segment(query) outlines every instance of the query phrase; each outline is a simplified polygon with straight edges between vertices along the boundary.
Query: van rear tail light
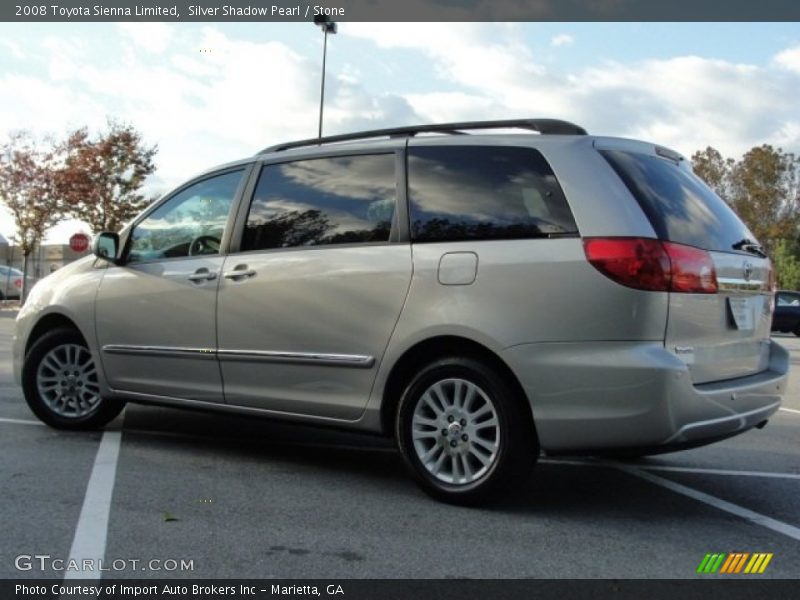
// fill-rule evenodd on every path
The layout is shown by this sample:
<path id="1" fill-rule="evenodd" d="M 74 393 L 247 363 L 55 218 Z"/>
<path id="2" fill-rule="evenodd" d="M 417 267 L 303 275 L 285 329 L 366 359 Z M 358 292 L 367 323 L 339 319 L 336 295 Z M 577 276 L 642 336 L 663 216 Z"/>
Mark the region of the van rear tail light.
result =
<path id="1" fill-rule="evenodd" d="M 660 241 L 642 238 L 589 238 L 584 240 L 585 253 L 590 263 L 603 274 L 620 284 L 637 289 L 656 291 L 669 291 L 670 281 L 669 277 L 670 269 L 669 258 Z"/>
<path id="2" fill-rule="evenodd" d="M 776 303 L 777 281 L 774 265 L 770 265 L 768 276 L 768 287 L 767 291 L 769 294 L 768 313 L 770 316 L 774 314 Z"/>
<path id="3" fill-rule="evenodd" d="M 700 293 L 715 294 L 718 290 L 716 272 L 712 258 L 707 251 L 693 247 L 667 242 L 662 242 L 670 258 L 672 271 L 672 280 L 671 291 L 681 293 Z"/>
<path id="4" fill-rule="evenodd" d="M 14 282 L 14 286 L 21 289 L 22 285 L 22 280 L 20 279 L 15 279 Z"/>
<path id="5" fill-rule="evenodd" d="M 692 247 L 648 238 L 585 238 L 584 243 L 585 254 L 590 263 L 602 273 L 617 283 L 636 289 L 651 291 L 668 291 L 678 293 L 699 293 L 712 294 L 717 292 L 717 278 L 712 258 L 707 251 Z"/>

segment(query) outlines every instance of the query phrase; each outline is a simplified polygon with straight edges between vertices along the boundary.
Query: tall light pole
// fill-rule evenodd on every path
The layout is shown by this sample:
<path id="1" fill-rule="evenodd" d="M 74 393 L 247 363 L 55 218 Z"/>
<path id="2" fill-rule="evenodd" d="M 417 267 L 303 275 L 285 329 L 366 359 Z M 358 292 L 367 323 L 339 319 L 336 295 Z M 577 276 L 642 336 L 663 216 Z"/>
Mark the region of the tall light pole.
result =
<path id="1" fill-rule="evenodd" d="M 337 34 L 337 26 L 335 22 L 329 20 L 327 16 L 323 15 L 314 16 L 314 24 L 320 26 L 324 34 L 323 57 L 322 63 L 321 86 L 320 99 L 319 118 L 318 137 L 322 138 L 323 109 L 324 105 L 325 81 L 326 58 L 327 42 L 327 34 Z"/>

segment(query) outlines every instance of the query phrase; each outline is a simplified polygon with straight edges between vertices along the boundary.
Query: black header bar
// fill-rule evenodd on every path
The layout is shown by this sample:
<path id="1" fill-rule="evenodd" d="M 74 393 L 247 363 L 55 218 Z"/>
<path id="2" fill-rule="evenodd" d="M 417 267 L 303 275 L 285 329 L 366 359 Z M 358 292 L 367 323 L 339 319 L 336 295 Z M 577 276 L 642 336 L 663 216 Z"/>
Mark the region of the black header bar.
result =
<path id="1" fill-rule="evenodd" d="M 232 580 L 193 580 L 181 579 L 165 580 L 107 579 L 97 580 L 0 580 L 0 596 L 4 600 L 56 600 L 60 599 L 113 600 L 315 600 L 323 599 L 336 600 L 463 600 L 467 598 L 482 598 L 494 600 L 561 600 L 565 598 L 629 600 L 745 600 L 777 598 L 796 598 L 797 580 L 763 580 L 747 579 L 743 577 L 736 580 L 716 578 L 703 581 L 693 580 L 546 580 L 538 579 L 516 580 L 353 580 L 349 579 L 267 580 L 246 579 Z"/>
<path id="2" fill-rule="evenodd" d="M 800 0 L 569 0 L 310 0 L 66 0 L 12 0 L 0 3 L 0 21 L 23 22 L 109 22 L 132 21 L 199 22 L 294 22 L 310 21 L 323 15 L 334 21 L 377 22 L 485 22 L 489 21 L 592 22 L 669 22 L 800 21 Z"/>

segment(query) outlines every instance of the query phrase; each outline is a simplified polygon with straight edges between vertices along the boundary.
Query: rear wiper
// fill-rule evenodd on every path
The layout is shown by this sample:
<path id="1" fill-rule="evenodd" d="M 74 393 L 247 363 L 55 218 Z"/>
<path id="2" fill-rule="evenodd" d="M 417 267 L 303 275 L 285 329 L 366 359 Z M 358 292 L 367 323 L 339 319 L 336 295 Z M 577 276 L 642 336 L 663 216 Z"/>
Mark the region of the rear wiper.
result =
<path id="1" fill-rule="evenodd" d="M 747 238 L 745 238 L 733 244 L 732 247 L 735 250 L 742 250 L 749 253 L 757 255 L 763 258 L 767 256 L 762 246 L 754 241 Z"/>

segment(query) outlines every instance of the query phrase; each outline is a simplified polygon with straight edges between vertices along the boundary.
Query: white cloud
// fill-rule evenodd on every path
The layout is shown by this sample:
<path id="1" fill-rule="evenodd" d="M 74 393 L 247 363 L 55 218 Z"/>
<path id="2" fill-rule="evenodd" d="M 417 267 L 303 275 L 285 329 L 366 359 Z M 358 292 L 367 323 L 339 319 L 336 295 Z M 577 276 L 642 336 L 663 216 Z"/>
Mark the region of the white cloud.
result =
<path id="1" fill-rule="evenodd" d="M 0 46 L 6 49 L 14 59 L 24 59 L 26 55 L 21 46 L 13 41 L 5 39 L 0 39 Z"/>
<path id="2" fill-rule="evenodd" d="M 551 45 L 555 47 L 561 47 L 571 45 L 574 43 L 574 37 L 568 34 L 558 34 L 558 35 L 551 37 Z"/>
<path id="3" fill-rule="evenodd" d="M 627 66 L 614 63 L 584 70 L 580 76 L 580 88 L 571 90 L 577 99 L 576 108 L 591 129 L 652 140 L 673 147 L 686 154 L 711 144 L 730 156 L 737 156 L 754 145 L 775 140 L 796 110 L 792 100 L 800 91 L 800 80 L 784 78 L 771 69 L 691 56 L 667 59 L 643 61 Z M 794 139 L 794 145 L 800 144 L 800 139 Z"/>
<path id="4" fill-rule="evenodd" d="M 64 82 L 49 82 L 33 76 L 13 73 L 0 77 L 0 133 L 4 134 L 12 130 L 29 129 L 39 133 L 62 132 L 66 129 L 83 125 L 100 126 L 104 123 L 105 107 L 89 94 L 82 90 L 73 89 Z"/>
<path id="5" fill-rule="evenodd" d="M 436 73 L 442 80 L 489 90 L 491 85 L 508 86 L 535 75 L 544 74 L 544 67 L 534 61 L 530 49 L 511 34 L 514 30 L 500 24 L 488 26 L 475 23 L 414 23 L 402 28 L 392 23 L 381 24 L 369 23 L 348 23 L 343 29 L 343 33 L 373 41 L 379 48 L 392 49 L 398 48 L 419 50 L 429 55 Z M 487 41 L 487 32 L 499 30 L 508 35 L 509 41 L 498 43 Z"/>
<path id="6" fill-rule="evenodd" d="M 64 37 L 52 35 L 44 39 L 42 45 L 49 54 L 49 74 L 51 79 L 57 81 L 69 80 L 74 76 L 79 66 L 87 62 L 88 46 L 84 40 L 76 37 Z"/>
<path id="7" fill-rule="evenodd" d="M 137 40 L 110 63 L 85 60 L 90 50 L 67 37 L 44 40 L 41 48 L 47 52 L 49 78 L 11 73 L 0 75 L 0 130 L 14 129 L 21 122 L 38 131 L 60 134 L 69 126 L 89 125 L 93 129 L 104 127 L 107 116 L 133 123 L 150 143 L 158 143 L 161 191 L 210 166 L 248 155 L 269 144 L 300 137 L 310 137 L 316 133 L 318 102 L 318 68 L 283 44 L 274 42 L 255 43 L 232 39 L 213 27 L 202 29 L 200 38 L 171 49 L 170 61 L 151 62 Z M 199 53 L 200 47 L 213 49 L 211 53 Z M 333 108 L 330 117 L 333 126 Z"/>
<path id="8" fill-rule="evenodd" d="M 800 46 L 795 46 L 781 52 L 774 57 L 774 63 L 778 66 L 789 71 L 800 74 Z"/>
<path id="9" fill-rule="evenodd" d="M 19 128 L 29 128 L 40 134 L 63 135 L 68 129 L 85 125 L 96 131 L 105 127 L 107 116 L 131 123 L 142 133 L 146 144 L 158 144 L 157 173 L 148 180 L 146 193 L 164 193 L 187 178 L 214 165 L 252 155 L 264 147 L 280 142 L 311 137 L 317 134 L 319 91 L 319 65 L 316 54 L 311 62 L 281 42 L 249 42 L 230 37 L 215 27 L 204 27 L 197 36 L 164 40 L 164 28 L 142 28 L 137 24 L 125 24 L 120 45 L 100 59 L 89 59 L 98 48 L 71 35 L 51 36 L 25 49 L 37 52 L 45 72 L 34 74 L 34 69 L 0 72 L 0 136 Z M 406 100 L 387 94 L 369 94 L 362 86 L 356 69 L 348 69 L 341 78 L 329 72 L 326 96 L 325 133 L 332 133 L 419 121 Z M 163 48 L 169 42 L 168 61 L 152 55 L 153 48 Z M 0 231 L 9 238 L 13 227 L 0 214 Z M 73 232 L 74 224 L 60 228 L 52 235 Z M 199 48 L 206 48 L 212 51 L 200 54 Z"/>
<path id="10" fill-rule="evenodd" d="M 165 52 L 175 34 L 172 26 L 162 22 L 127 22 L 125 23 L 118 23 L 117 26 L 125 36 L 135 43 L 136 46 L 149 53 L 156 54 L 160 54 Z"/>
<path id="11" fill-rule="evenodd" d="M 728 156 L 738 156 L 754 145 L 769 142 L 799 151 L 800 137 L 790 123 L 797 121 L 796 97 L 800 96 L 800 79 L 768 65 L 738 64 L 718 59 L 689 56 L 626 62 L 603 62 L 564 72 L 544 66 L 512 31 L 496 37 L 511 41 L 493 42 L 494 26 L 452 24 L 417 24 L 402 32 L 372 25 L 350 24 L 347 33 L 370 39 L 380 48 L 410 48 L 422 52 L 432 63 L 431 67 L 442 80 L 459 87 L 458 91 L 416 92 L 407 96 L 409 103 L 426 121 L 447 120 L 467 120 L 537 116 L 562 118 L 582 124 L 592 133 L 642 138 L 667 145 L 687 154 L 711 144 Z M 785 68 L 800 62 L 800 48 L 779 54 L 775 62 Z"/>
<path id="12" fill-rule="evenodd" d="M 774 140 L 774 144 L 780 147 L 792 149 L 797 154 L 798 144 L 800 140 L 800 120 L 786 121 L 776 134 Z"/>
<path id="13" fill-rule="evenodd" d="M 411 94 L 407 97 L 410 104 L 416 112 L 424 116 L 425 121 L 432 122 L 445 122 L 472 119 L 478 120 L 480 115 L 490 114 L 494 117 L 500 118 L 500 112 L 503 106 L 492 98 L 460 92 L 435 92 Z M 508 115 L 509 119 L 515 115 Z"/>

